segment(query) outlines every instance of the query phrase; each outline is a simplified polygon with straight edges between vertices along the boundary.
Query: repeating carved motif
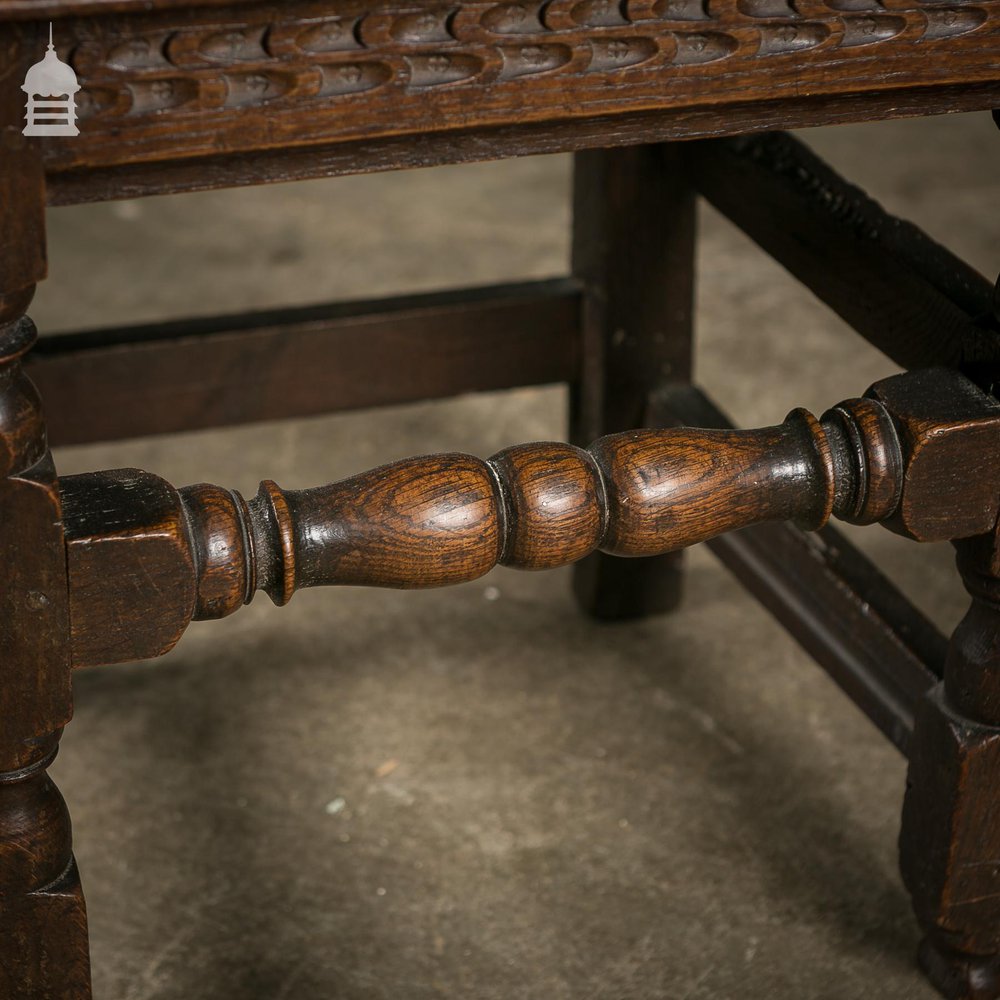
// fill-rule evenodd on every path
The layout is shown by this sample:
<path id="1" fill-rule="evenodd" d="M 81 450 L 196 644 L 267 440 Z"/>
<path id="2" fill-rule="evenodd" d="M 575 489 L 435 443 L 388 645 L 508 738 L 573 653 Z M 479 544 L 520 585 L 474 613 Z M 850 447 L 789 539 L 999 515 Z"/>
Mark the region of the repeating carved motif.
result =
<path id="1" fill-rule="evenodd" d="M 631 75 L 657 70 L 665 79 L 711 62 L 744 65 L 800 58 L 806 52 L 828 60 L 842 59 L 862 47 L 875 56 L 897 44 L 924 45 L 978 31 L 995 11 L 993 2 L 906 2 L 904 7 L 889 0 L 524 0 L 496 3 L 471 2 L 441 6 L 357 9 L 355 13 L 326 14 L 307 5 L 295 5 L 298 15 L 268 19 L 250 6 L 230 22 L 164 28 L 125 38 L 103 29 L 101 22 L 85 23 L 70 61 L 84 85 L 79 117 L 201 114 L 232 109 L 343 100 L 381 90 L 410 95 L 471 86 L 517 86 L 542 75 L 573 79 L 604 77 L 608 86 L 628 81 Z"/>

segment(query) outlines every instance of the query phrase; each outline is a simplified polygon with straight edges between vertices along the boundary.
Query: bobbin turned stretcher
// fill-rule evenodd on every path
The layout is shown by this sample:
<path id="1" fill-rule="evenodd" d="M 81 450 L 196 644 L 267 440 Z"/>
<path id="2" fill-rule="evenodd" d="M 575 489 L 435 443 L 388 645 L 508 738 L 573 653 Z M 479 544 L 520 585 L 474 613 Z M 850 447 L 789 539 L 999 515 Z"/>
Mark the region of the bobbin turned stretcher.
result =
<path id="1" fill-rule="evenodd" d="M 30 321 L 21 319 L 0 342 L 4 412 L 15 415 L 19 434 L 3 437 L 7 492 L 15 502 L 36 492 L 53 517 L 60 511 L 66 559 L 69 650 L 73 667 L 155 657 L 171 649 L 192 619 L 217 619 L 231 614 L 262 590 L 281 606 L 302 586 L 355 585 L 404 588 L 437 587 L 475 580 L 498 564 L 526 570 L 552 570 L 600 551 L 614 557 L 653 557 L 768 522 L 792 522 L 802 531 L 819 531 L 832 516 L 861 526 L 878 523 L 918 541 L 956 541 L 976 601 L 952 648 L 944 690 L 934 684 L 941 665 L 914 659 L 870 664 L 859 703 L 901 749 L 913 751 L 903 828 L 903 873 L 919 907 L 948 873 L 947 851 L 955 830 L 975 817 L 974 788 L 942 782 L 942 767 L 989 766 L 998 742 L 988 728 L 981 740 L 949 741 L 950 721 L 999 704 L 993 675 L 982 670 L 981 619 L 996 616 L 993 528 L 1000 512 L 1000 403 L 967 377 L 950 369 L 921 370 L 888 378 L 817 417 L 798 408 L 781 425 L 746 431 L 682 426 L 640 429 L 601 437 L 586 449 L 550 442 L 512 446 L 485 460 L 461 453 L 408 458 L 314 490 L 285 491 L 267 479 L 249 501 L 235 491 L 204 483 L 178 489 L 151 473 L 128 469 L 52 478 L 38 398 L 21 369 L 21 358 L 35 339 Z M 44 771 L 57 747 L 57 732 L 0 785 L 0 806 L 13 795 L 30 840 L 7 837 L 0 859 L 28 887 L 41 871 L 56 875 L 26 894 L 31 908 L 62 907 L 69 922 L 83 918 L 65 808 Z M 950 947 L 955 925 L 934 923 L 926 945 L 928 963 L 949 961 L 936 934 Z M 42 938 L 21 956 L 27 977 L 42 954 L 58 953 L 60 942 Z M 988 858 L 992 844 L 977 833 L 963 842 L 966 856 Z M 925 821 L 951 792 L 949 821 L 930 828 Z M 26 593 L 27 607 L 44 612 L 52 601 L 45 589 Z M 649 399 L 652 412 L 668 413 L 671 393 L 664 389 Z M 985 472 L 970 481 L 965 472 L 972 455 Z M 910 747 L 918 713 L 921 740 Z M 31 861 L 22 872 L 11 860 L 20 856 Z M 963 628 L 972 639 L 963 649 Z"/>
<path id="2" fill-rule="evenodd" d="M 899 849 L 923 939 L 921 962 L 938 988 L 953 998 L 1000 998 L 1000 699 L 1000 554 L 996 543 L 1000 314 L 989 282 L 915 228 L 892 218 L 788 135 L 751 132 L 1000 107 L 1000 1 L 787 4 L 716 0 L 414 4 L 158 0 L 0 0 L 0 566 L 0 983 L 0 997 L 16 1000 L 90 1000 L 87 918 L 64 804 L 46 772 L 72 713 L 72 668 L 156 656 L 175 645 L 190 620 L 231 614 L 261 588 L 280 604 L 298 587 L 333 584 L 419 587 L 473 580 L 496 563 L 537 570 L 577 561 L 573 586 L 583 609 L 600 618 L 635 617 L 676 607 L 683 575 L 676 549 L 703 539 L 911 760 Z M 46 268 L 46 206 L 556 151 L 574 152 L 573 273 L 562 279 L 47 337 L 21 362 L 35 335 L 24 315 Z M 206 484 L 180 489 L 135 469 L 58 479 L 47 442 L 74 444 L 550 383 L 571 387 L 570 439 L 575 443 L 514 446 L 487 460 L 455 455 L 413 459 L 314 491 L 286 492 L 267 481 L 254 499 Z M 738 433 L 691 383 L 695 199 L 703 195 L 908 375 L 884 381 L 818 419 L 798 412 L 778 427 Z M 949 643 L 829 524 L 827 518 L 884 525 L 916 540 L 953 539 L 973 606 Z M 44 53 L 52 18 L 55 44 L 79 79 L 79 135 L 67 140 L 25 138 L 22 81 Z"/>
<path id="3" fill-rule="evenodd" d="M 442 587 L 475 580 L 497 565 L 540 571 L 573 563 L 597 551 L 618 557 L 659 556 L 760 522 L 791 521 L 807 530 L 820 530 L 832 516 L 861 526 L 878 522 L 919 541 L 943 541 L 990 531 L 1000 510 L 1000 471 L 956 492 L 942 511 L 938 500 L 943 481 L 962 472 L 973 444 L 984 467 L 1000 469 L 1000 404 L 959 373 L 943 369 L 902 374 L 874 385 L 865 397 L 843 402 L 817 419 L 805 410 L 794 410 L 783 424 L 754 431 L 684 427 L 640 429 L 602 437 L 585 449 L 550 441 L 510 447 L 485 460 L 464 453 L 412 457 L 318 488 L 288 492 L 266 479 L 251 500 L 221 486 L 201 484 L 178 489 L 151 473 L 129 469 L 62 477 L 60 491 L 67 546 L 75 666 L 148 658 L 170 650 L 191 620 L 225 618 L 263 591 L 280 607 L 302 587 L 341 585 L 410 588 Z"/>

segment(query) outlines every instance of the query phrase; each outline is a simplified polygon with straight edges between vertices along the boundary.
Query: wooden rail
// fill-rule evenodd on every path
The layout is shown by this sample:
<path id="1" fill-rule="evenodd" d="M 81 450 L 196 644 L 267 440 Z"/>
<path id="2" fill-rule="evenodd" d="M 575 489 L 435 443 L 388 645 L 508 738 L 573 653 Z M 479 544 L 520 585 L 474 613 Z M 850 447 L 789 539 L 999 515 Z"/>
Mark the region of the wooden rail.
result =
<path id="1" fill-rule="evenodd" d="M 986 387 L 1000 375 L 1000 332 L 993 323 L 992 283 L 915 226 L 890 215 L 860 189 L 845 181 L 802 143 L 783 132 L 766 135 L 692 143 L 682 148 L 693 184 L 716 207 L 865 338 L 905 369 L 941 365 L 961 368 Z"/>
<path id="2" fill-rule="evenodd" d="M 875 384 L 865 398 L 844 401 L 818 420 L 804 410 L 794 410 L 783 424 L 751 431 L 680 428 L 638 430 L 601 437 L 586 450 L 558 442 L 514 446 L 484 460 L 460 453 L 410 458 L 314 490 L 286 491 L 266 480 L 250 501 L 222 487 L 202 484 L 178 490 L 160 478 L 134 469 L 62 478 L 63 514 L 67 539 L 74 660 L 77 665 L 154 657 L 174 645 L 192 618 L 222 618 L 248 602 L 259 589 L 282 605 L 300 588 L 321 585 L 362 585 L 403 588 L 446 586 L 476 579 L 498 564 L 524 569 L 546 569 L 572 563 L 597 550 L 616 556 L 655 556 L 757 523 L 793 520 L 806 530 L 819 530 L 833 514 L 856 525 L 881 522 L 919 541 L 975 536 L 990 531 L 1000 510 L 1000 491 L 990 475 L 968 479 L 941 504 L 942 481 L 958 481 L 971 445 L 985 469 L 1000 468 L 1000 405 L 957 372 L 941 370 L 897 376 Z"/>
<path id="3" fill-rule="evenodd" d="M 712 552 L 786 629 L 897 748 L 906 753 L 912 736 L 917 705 L 943 674 L 947 640 L 874 565 L 831 524 L 809 533 L 790 523 L 772 522 L 721 535 L 707 542 Z M 695 387 L 677 385 L 654 395 L 648 416 L 651 426 L 672 425 L 680 422 L 699 426 L 725 428 L 732 426 L 724 414 Z"/>
<path id="4" fill-rule="evenodd" d="M 28 357 L 24 367 L 44 397 L 51 443 L 66 445 L 402 403 L 480 391 L 572 381 L 577 375 L 580 301 L 579 284 L 571 279 L 555 279 L 359 302 L 316 306 L 43 337 Z"/>

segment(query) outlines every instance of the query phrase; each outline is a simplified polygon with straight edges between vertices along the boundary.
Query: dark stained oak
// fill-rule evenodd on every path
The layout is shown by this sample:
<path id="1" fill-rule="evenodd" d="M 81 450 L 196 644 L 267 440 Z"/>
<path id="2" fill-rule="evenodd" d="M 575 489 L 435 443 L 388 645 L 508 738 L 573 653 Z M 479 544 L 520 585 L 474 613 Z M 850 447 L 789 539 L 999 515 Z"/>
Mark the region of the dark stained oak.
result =
<path id="1" fill-rule="evenodd" d="M 61 732 L 72 716 L 69 592 L 58 483 L 47 447 L 40 399 L 21 369 L 20 359 L 33 343 L 36 331 L 29 320 L 22 318 L 0 326 L 0 563 L 3 567 L 3 584 L 0 588 L 0 838 L 0 996 L 14 1000 L 87 1000 L 90 996 L 89 956 L 85 905 L 72 852 L 71 826 L 66 804 L 45 770 L 57 754 Z"/>
<path id="2" fill-rule="evenodd" d="M 16 62 L 10 58 L 12 52 L 4 49 L 0 24 L 0 297 L 0 326 L 12 323 L 24 315 L 33 296 L 36 283 L 45 277 L 47 266 L 44 221 L 46 192 L 41 150 L 22 135 L 23 99 Z"/>
<path id="3" fill-rule="evenodd" d="M 257 570 L 257 585 L 278 604 L 286 603 L 298 587 L 329 584 L 370 585 L 401 588 L 443 586 L 478 578 L 498 563 L 502 542 L 496 481 L 487 463 L 471 455 L 449 454 L 404 460 L 319 489 L 286 492 L 265 479 L 256 497 L 248 502 Z"/>
<path id="4" fill-rule="evenodd" d="M 892 517 L 887 520 L 887 526 L 904 535 L 922 541 L 942 541 L 973 536 L 992 531 L 997 521 L 997 484 L 990 472 L 1000 466 L 1000 429 L 993 417 L 999 404 L 992 400 L 989 408 L 983 409 L 983 394 L 954 370 L 912 372 L 906 380 L 885 380 L 872 388 L 870 395 L 892 412 L 904 451 L 912 456 L 905 469 L 901 502 Z M 971 456 L 975 456 L 975 470 L 967 466 Z"/>
<path id="5" fill-rule="evenodd" d="M 790 520 L 811 531 L 824 526 L 833 514 L 858 524 L 881 522 L 922 541 L 975 535 L 1000 512 L 1000 492 L 990 476 L 980 488 L 953 495 L 947 509 L 937 509 L 938 479 L 957 475 L 964 465 L 963 439 L 1000 469 L 1000 404 L 956 372 L 940 370 L 895 376 L 874 385 L 865 398 L 845 401 L 818 420 L 804 410 L 794 410 L 782 425 L 752 431 L 688 428 L 640 429 L 602 437 L 585 450 L 556 442 L 511 447 L 485 461 L 469 455 L 447 454 L 405 459 L 314 490 L 286 491 L 267 479 L 246 502 L 238 493 L 205 484 L 176 489 L 148 472 L 125 470 L 66 477 L 62 484 L 71 586 L 74 663 L 78 666 L 160 655 L 178 640 L 191 619 L 228 616 L 262 590 L 281 606 L 301 587 L 342 584 L 421 589 L 474 581 L 498 564 L 533 570 L 569 564 L 597 550 L 619 558 L 661 555 L 751 524 Z"/>
<path id="6" fill-rule="evenodd" d="M 923 697 L 942 676 L 947 644 L 943 636 L 847 538 L 830 524 L 811 533 L 789 522 L 768 522 L 717 536 L 707 542 L 710 549 L 763 606 L 767 608 L 896 747 L 907 754 L 914 728 L 914 718 Z M 652 396 L 649 419 L 658 426 L 685 424 L 723 429 L 731 426 L 725 415 L 700 391 L 691 386 L 670 386 Z M 878 440 L 875 415 L 880 408 L 850 401 L 863 437 L 870 442 Z M 870 519 L 877 511 L 868 509 L 855 515 L 853 503 L 838 514 L 843 520 Z M 897 499 L 883 507 L 878 489 L 869 491 L 869 497 L 883 515 L 890 513 Z M 869 461 L 880 453 L 868 448 Z M 865 479 L 876 484 L 879 477 L 864 475 Z"/>
<path id="7" fill-rule="evenodd" d="M 111 663 L 143 658 L 151 647 L 171 648 L 184 629 L 178 625 L 181 609 L 193 616 L 196 605 L 195 559 L 204 546 L 186 540 L 185 512 L 174 489 L 159 477 L 134 470 L 108 472 L 98 480 L 88 475 L 61 478 L 62 515 L 68 528 L 66 556 L 71 578 L 77 582 L 70 590 L 71 619 L 74 627 L 74 661 L 99 649 Z M 207 607 L 212 607 L 212 563 L 203 562 L 205 580 L 203 598 Z M 192 516 L 201 514 L 211 528 L 216 524 L 209 511 L 194 507 Z M 141 623 L 132 619 L 137 600 L 145 605 Z"/>
<path id="8" fill-rule="evenodd" d="M 249 513 L 245 501 L 238 493 L 218 487 L 204 485 L 181 489 L 181 509 L 200 530 L 193 532 L 191 552 L 181 545 L 176 534 L 169 536 L 174 546 L 167 559 L 167 584 L 181 580 L 188 582 L 191 576 L 190 567 L 197 567 L 197 584 L 190 594 L 193 615 L 196 606 L 206 618 L 223 618 L 251 599 L 258 586 L 255 561 L 238 557 L 251 543 L 248 529 Z M 170 646 L 176 641 L 176 635 L 167 640 Z M 123 478 L 127 481 L 134 474 L 124 473 Z M 156 479 L 156 486 L 165 485 L 162 480 Z M 98 490 L 101 484 L 91 481 Z"/>
<path id="9" fill-rule="evenodd" d="M 813 530 L 826 523 L 833 509 L 835 483 L 832 453 L 825 434 L 815 417 L 798 409 L 780 426 L 753 431 L 686 429 L 636 431 L 599 440 L 592 450 L 607 487 L 609 522 L 601 547 L 613 555 L 637 556 L 674 550 L 750 524 L 770 520 L 794 520 Z"/>
<path id="10" fill-rule="evenodd" d="M 773 123 L 796 128 L 838 111 L 869 119 L 882 91 L 892 91 L 891 109 L 929 88 L 961 87 L 984 108 L 992 106 L 997 80 L 994 52 L 1000 28 L 1000 1 L 948 4 L 896 0 L 885 8 L 864 9 L 834 0 L 810 0 L 806 7 L 739 0 L 626 0 L 622 3 L 570 0 L 514 4 L 498 0 L 465 0 L 450 6 L 402 4 L 396 0 L 345 0 L 334 9 L 319 0 L 291 0 L 282 4 L 124 5 L 92 2 L 61 6 L 56 33 L 84 87 L 81 134 L 71 143 L 45 144 L 46 172 L 86 179 L 88 171 L 128 164 L 178 164 L 232 154 L 366 143 L 405 136 L 411 148 L 436 141 L 452 130 L 570 126 L 627 113 L 696 114 L 718 123 L 752 98 L 758 119 L 784 102 L 799 102 L 805 114 Z M 16 51 L 12 61 L 19 76 L 35 60 L 52 4 L 32 9 L 19 2 L 0 7 L 0 28 Z"/>
<path id="11" fill-rule="evenodd" d="M 676 144 L 581 152 L 574 157 L 572 271 L 583 285 L 579 373 L 571 386 L 570 439 L 581 447 L 600 436 L 642 426 L 644 404 L 651 390 L 665 380 L 683 382 L 690 379 L 692 364 L 695 228 L 695 194 Z M 683 558 L 678 553 L 625 563 L 598 552 L 574 569 L 574 593 L 583 610 L 597 618 L 610 620 L 639 617 L 676 608 L 681 596 Z"/>
<path id="12" fill-rule="evenodd" d="M 605 506 L 607 502 L 604 480 L 591 455 L 571 445 L 551 444 L 543 449 L 530 445 L 513 446 L 500 452 L 488 461 L 497 481 L 498 511 L 503 540 L 498 561 L 504 565 L 527 570 L 548 569 L 574 562 L 593 552 L 601 542 L 606 528 Z"/>
<path id="13" fill-rule="evenodd" d="M 46 401 L 46 418 L 53 445 L 66 445 L 404 403 L 472 392 L 572 381 L 577 375 L 580 290 L 575 280 L 557 279 L 356 302 L 339 303 L 57 335 L 45 338 L 30 355 L 25 368 Z"/>
<path id="14" fill-rule="evenodd" d="M 919 708 L 912 746 L 900 837 L 900 867 L 924 935 L 919 961 L 937 988 L 952 1000 L 993 1000 L 1000 992 L 1000 825 L 996 821 L 1000 800 L 1000 556 L 995 531 L 985 534 L 956 543 L 959 569 L 972 599 L 969 610 L 954 632 L 945 665 L 944 682 L 935 687 Z"/>
<path id="15" fill-rule="evenodd" d="M 718 108 L 621 112 L 567 121 L 514 123 L 502 126 L 452 129 L 415 138 L 405 135 L 278 149 L 265 149 L 162 162 L 132 163 L 46 175 L 48 204 L 54 206 L 249 185 L 493 160 L 503 157 L 550 154 L 829 125 L 980 110 L 1000 105 L 1000 81 L 992 83 L 956 84 L 839 95 L 818 103 L 809 94 L 790 95 L 764 105 L 744 99 L 727 106 L 723 114 Z"/>
<path id="16" fill-rule="evenodd" d="M 1000 371 L 1000 330 L 985 322 L 991 311 L 991 282 L 912 224 L 892 216 L 861 190 L 843 179 L 802 143 L 784 132 L 686 144 L 680 147 L 698 191 L 862 335 L 904 368 L 943 366 L 960 367 L 987 387 Z"/>
<path id="17" fill-rule="evenodd" d="M 589 612 L 614 619 L 673 607 L 681 591 L 677 548 L 707 539 L 896 744 L 912 753 L 901 843 L 902 870 L 926 939 L 921 958 L 933 981 L 954 1000 L 1000 999 L 997 810 L 1000 698 L 996 689 L 1000 563 L 993 534 L 1000 503 L 1000 408 L 989 393 L 1000 381 L 1000 310 L 991 284 L 912 227 L 893 219 L 786 136 L 745 136 L 776 129 L 1000 107 L 1000 0 L 455 0 L 286 0 L 0 0 L 0 549 L 6 573 L 0 612 L 0 1000 L 90 1000 L 86 918 L 65 806 L 46 773 L 71 712 L 70 667 L 153 657 L 175 645 L 193 618 L 223 618 L 263 590 L 281 605 L 300 587 L 321 585 L 440 586 L 477 578 L 496 564 L 541 570 L 581 560 L 575 591 Z M 57 337 L 30 362 L 49 416 L 19 365 L 35 334 L 23 315 L 46 269 L 44 206 L 56 205 L 570 150 L 576 157 L 573 277 L 568 281 L 385 303 L 322 307 Z M 694 195 L 698 189 L 902 368 L 951 367 L 890 378 L 817 418 L 801 411 L 764 430 L 642 429 L 651 394 L 690 381 Z M 515 445 L 486 460 L 455 454 L 410 459 L 314 490 L 286 491 L 266 479 L 253 499 L 207 483 L 178 489 L 153 474 L 128 469 L 57 480 L 45 437 L 68 443 L 291 416 L 544 382 L 568 382 L 573 397 L 570 444 Z M 943 684 L 924 696 L 941 662 L 940 640 L 885 581 L 823 526 L 831 515 L 856 524 L 880 523 L 914 540 L 956 540 L 973 606 L 950 644 Z M 20 81 L 44 51 L 50 17 L 57 47 L 80 77 L 80 135 L 71 141 L 23 138 Z"/>
<path id="18" fill-rule="evenodd" d="M 127 14 L 134 12 L 147 13 L 152 10 L 166 11 L 190 6 L 191 0 L 0 0 L 0 18 L 25 20 L 43 18 L 64 18 L 76 15 L 103 13 Z M 218 7 L 233 6 L 245 0 L 197 0 L 200 7 Z"/>

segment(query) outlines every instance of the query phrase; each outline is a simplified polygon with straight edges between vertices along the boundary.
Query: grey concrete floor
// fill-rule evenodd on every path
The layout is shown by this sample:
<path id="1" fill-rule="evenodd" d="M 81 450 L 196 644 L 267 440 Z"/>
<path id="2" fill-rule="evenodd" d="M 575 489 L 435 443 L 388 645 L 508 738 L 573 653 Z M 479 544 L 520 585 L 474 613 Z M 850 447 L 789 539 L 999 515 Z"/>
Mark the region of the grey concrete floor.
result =
<path id="1" fill-rule="evenodd" d="M 90 910 L 96 996 L 102 1000 L 466 998 L 919 998 L 933 995 L 913 968 L 917 933 L 896 869 L 895 847 L 905 762 L 705 551 L 691 552 L 687 598 L 680 613 L 640 623 L 600 627 L 574 610 L 566 572 L 532 575 L 500 570 L 471 585 L 425 594 L 343 589 L 300 593 L 285 610 L 259 601 L 230 620 L 196 625 L 162 661 L 90 670 L 77 676 L 77 712 L 53 771 L 71 807 Z M 32 312 L 45 331 L 561 273 L 566 268 L 569 159 L 557 157 L 56 210 L 50 213 L 50 274 Z M 58 452 L 63 472 L 137 464 L 181 483 L 208 480 L 251 491 L 263 475 L 290 487 L 314 485 L 411 453 L 462 448 L 484 456 L 507 444 L 564 434 L 564 392 L 547 389 Z M 698 377 L 742 423 L 778 421 L 795 404 L 820 410 L 894 370 L 734 230 L 707 209 L 701 216 Z M 1000 268 L 995 207 L 1000 189 L 1000 135 L 985 115 L 816 131 L 807 140 L 894 210 L 913 219 L 991 276 Z M 920 548 L 873 527 L 856 536 L 943 628 L 950 628 L 965 608 L 946 547 Z"/>

